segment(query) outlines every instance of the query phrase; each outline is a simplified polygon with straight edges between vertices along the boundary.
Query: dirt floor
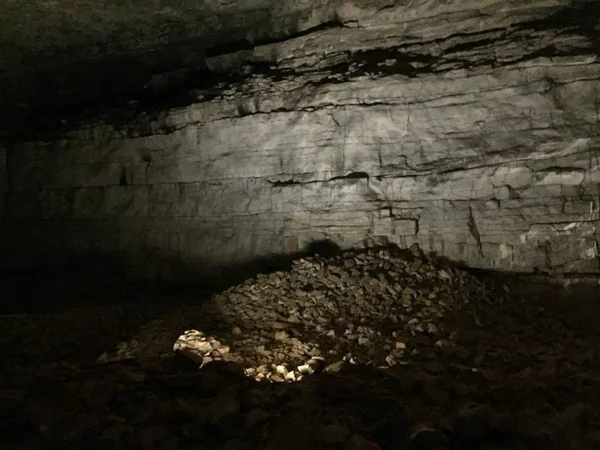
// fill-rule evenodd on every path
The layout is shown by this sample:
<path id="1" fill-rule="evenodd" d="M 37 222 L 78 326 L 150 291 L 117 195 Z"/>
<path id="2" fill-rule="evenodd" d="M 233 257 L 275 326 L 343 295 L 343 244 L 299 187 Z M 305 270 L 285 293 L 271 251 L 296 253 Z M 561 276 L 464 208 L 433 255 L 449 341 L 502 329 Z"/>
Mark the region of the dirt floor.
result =
<path id="1" fill-rule="evenodd" d="M 600 286 L 596 284 L 557 285 L 449 269 L 420 257 L 347 253 L 336 258 L 300 260 L 290 271 L 260 276 L 211 297 L 197 288 L 129 282 L 96 274 L 58 272 L 44 275 L 11 274 L 3 279 L 0 304 L 0 439 L 3 449 L 79 448 L 210 449 L 491 449 L 600 449 Z"/>

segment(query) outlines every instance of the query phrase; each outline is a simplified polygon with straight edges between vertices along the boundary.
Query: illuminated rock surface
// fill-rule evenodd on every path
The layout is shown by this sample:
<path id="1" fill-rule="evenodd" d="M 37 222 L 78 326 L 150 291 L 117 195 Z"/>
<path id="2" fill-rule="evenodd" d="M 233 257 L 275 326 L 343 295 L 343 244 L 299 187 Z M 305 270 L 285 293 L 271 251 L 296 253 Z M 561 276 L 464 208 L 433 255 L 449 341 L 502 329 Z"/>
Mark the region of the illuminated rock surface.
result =
<path id="1" fill-rule="evenodd" d="M 194 69 L 181 84 L 179 75 L 161 75 L 160 67 L 136 72 L 141 78 L 126 90 L 119 73 L 130 73 L 123 60 L 121 72 L 97 71 L 99 87 L 107 83 L 119 92 L 123 105 L 101 106 L 100 99 L 117 98 L 108 90 L 83 98 L 76 85 L 50 102 L 58 110 L 42 128 L 43 107 L 29 106 L 31 121 L 24 127 L 13 127 L 14 140 L 0 154 L 1 217 L 2 255 L 6 264 L 27 266 L 40 261 L 60 262 L 70 255 L 99 254 L 119 258 L 119 263 L 138 275 L 167 278 L 214 276 L 213 265 L 229 265 L 262 256 L 303 250 L 312 240 L 328 239 L 344 247 L 391 242 L 405 248 L 417 242 L 422 249 L 474 267 L 524 271 L 599 273 L 599 115 L 598 10 L 595 2 L 497 0 L 436 3 L 430 1 L 394 2 L 277 2 L 278 7 L 251 7 L 249 3 L 214 5 L 213 27 L 196 28 L 204 41 L 192 41 L 191 26 L 172 34 L 188 41 L 193 53 L 208 48 L 200 63 L 190 56 L 168 70 Z M 59 106 L 76 99 L 88 110 L 86 119 Z M 142 42 L 123 39 L 117 57 L 142 46 Z M 247 17 L 235 28 L 218 9 Z M 88 58 L 100 58 L 101 47 L 87 48 Z M 145 59 L 140 56 L 131 63 L 139 67 Z M 88 30 L 100 43 L 106 38 Z M 82 86 L 92 78 L 80 77 Z"/>

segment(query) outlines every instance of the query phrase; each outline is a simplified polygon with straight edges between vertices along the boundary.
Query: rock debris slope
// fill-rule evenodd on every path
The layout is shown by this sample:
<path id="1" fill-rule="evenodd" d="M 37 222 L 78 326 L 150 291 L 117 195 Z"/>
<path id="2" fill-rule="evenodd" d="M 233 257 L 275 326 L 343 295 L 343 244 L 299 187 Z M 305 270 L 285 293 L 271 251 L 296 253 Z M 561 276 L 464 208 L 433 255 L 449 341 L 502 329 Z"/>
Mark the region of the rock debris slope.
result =
<path id="1" fill-rule="evenodd" d="M 330 260 L 318 258 L 296 261 L 290 273 L 278 272 L 249 280 L 214 297 L 205 313 L 213 315 L 220 327 L 230 325 L 234 339 L 228 346 L 213 342 L 198 331 L 189 332 L 179 338 L 175 348 L 203 364 L 215 359 L 228 359 L 248 367 L 246 371 L 260 379 L 266 377 L 275 381 L 294 380 L 303 374 L 325 369 L 335 370 L 344 362 L 387 368 L 412 358 L 419 358 L 421 352 L 463 352 L 467 350 L 454 347 L 454 330 L 446 331 L 445 321 L 452 322 L 460 312 L 470 316 L 479 326 L 485 327 L 476 311 L 483 304 L 503 304 L 504 296 L 489 291 L 476 279 L 452 268 L 442 269 L 423 259 L 419 253 L 410 259 L 381 250 L 378 256 L 367 253 L 346 253 Z"/>
<path id="2" fill-rule="evenodd" d="M 130 96 L 131 105 L 107 112 L 104 120 L 96 119 L 81 124 L 65 118 L 61 134 L 21 137 L 0 151 L 7 163 L 0 166 L 0 187 L 3 191 L 2 252 L 4 259 L 24 265 L 74 254 L 99 254 L 120 257 L 125 266 L 140 274 L 169 278 L 211 273 L 212 265 L 224 265 L 274 253 L 296 252 L 314 240 L 329 239 L 343 247 L 391 243 L 406 248 L 416 243 L 423 249 L 474 267 L 519 271 L 599 273 L 599 117 L 598 8 L 596 2 L 490 0 L 455 2 L 415 1 L 396 4 L 342 3 L 335 7 L 335 20 L 315 12 L 314 27 L 294 35 L 240 49 L 224 47 L 207 57 L 206 64 L 221 83 L 192 78 L 183 100 L 166 94 L 158 104 L 152 95 Z"/>
<path id="3" fill-rule="evenodd" d="M 600 378 L 597 291 L 587 309 L 573 290 L 569 304 L 554 295 L 557 288 L 537 296 L 529 283 L 524 296 L 510 280 L 486 281 L 415 254 L 371 251 L 346 253 L 338 257 L 298 260 L 291 270 L 256 277 L 214 296 L 209 302 L 170 307 L 171 312 L 144 324 L 133 337 L 110 348 L 105 341 L 118 339 L 125 323 L 114 322 L 114 313 L 107 308 L 39 316 L 0 316 L 3 331 L 0 370 L 0 426 L 9 448 L 259 449 L 510 450 L 580 450 L 599 446 L 600 412 L 597 402 Z M 130 322 L 149 314 L 149 305 L 143 300 L 122 315 Z M 90 363 L 90 353 L 103 341 L 105 351 L 95 363 Z M 172 346 L 184 323 L 197 328 L 183 333 Z"/>

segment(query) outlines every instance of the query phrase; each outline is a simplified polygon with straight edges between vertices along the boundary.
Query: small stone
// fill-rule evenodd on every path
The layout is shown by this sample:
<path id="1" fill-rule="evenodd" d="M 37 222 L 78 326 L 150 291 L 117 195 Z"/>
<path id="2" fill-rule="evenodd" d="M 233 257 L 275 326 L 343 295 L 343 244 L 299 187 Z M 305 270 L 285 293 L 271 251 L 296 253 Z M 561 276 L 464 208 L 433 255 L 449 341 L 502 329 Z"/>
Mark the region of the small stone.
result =
<path id="1" fill-rule="evenodd" d="M 438 333 L 438 329 L 435 324 L 431 323 L 430 322 L 427 326 L 427 333 L 432 334 L 434 334 Z"/>
<path id="2" fill-rule="evenodd" d="M 413 243 L 409 248 L 409 249 L 413 256 L 417 257 L 421 257 L 422 255 L 422 251 L 418 243 Z"/>
<path id="3" fill-rule="evenodd" d="M 421 259 L 415 259 L 410 266 L 409 270 L 412 272 L 414 272 L 418 271 L 421 266 L 422 266 L 423 262 Z"/>
<path id="4" fill-rule="evenodd" d="M 438 275 L 439 273 L 439 278 L 447 280 L 451 280 L 452 278 L 450 274 L 446 271 L 442 269 L 443 270 L 439 270 Z"/>
<path id="5" fill-rule="evenodd" d="M 285 379 L 289 381 L 296 381 L 296 375 L 292 370 L 285 375 Z"/>
<path id="6" fill-rule="evenodd" d="M 241 329 L 238 327 L 234 327 L 232 330 L 232 334 L 235 336 L 240 336 L 242 333 Z"/>
<path id="7" fill-rule="evenodd" d="M 292 324 L 299 324 L 302 322 L 300 318 L 296 315 L 290 315 L 288 319 L 288 322 Z"/>
<path id="8" fill-rule="evenodd" d="M 184 351 L 184 350 L 202 355 L 205 355 L 209 353 L 213 350 L 213 346 L 211 343 L 204 340 L 195 339 L 184 335 L 185 336 L 180 336 L 173 346 L 173 351 Z"/>
<path id="9" fill-rule="evenodd" d="M 287 339 L 288 337 L 288 335 L 286 331 L 284 330 L 279 330 L 281 331 L 276 331 L 274 335 L 274 339 L 277 341 L 283 341 Z"/>
<path id="10" fill-rule="evenodd" d="M 331 373 L 335 373 L 339 372 L 343 369 L 344 365 L 344 361 L 340 360 L 326 366 L 325 371 Z"/>
<path id="11" fill-rule="evenodd" d="M 307 364 L 302 365 L 298 366 L 297 370 L 302 374 L 312 374 L 314 373 L 314 369 L 309 365 Z"/>
<path id="12" fill-rule="evenodd" d="M 324 358 L 320 357 L 312 357 L 307 363 L 312 369 L 314 373 L 322 372 L 324 370 L 325 366 L 325 362 Z"/>
<path id="13" fill-rule="evenodd" d="M 311 349 L 308 352 L 309 355 L 315 357 L 320 356 L 322 352 L 321 351 L 319 348 L 315 347 Z"/>

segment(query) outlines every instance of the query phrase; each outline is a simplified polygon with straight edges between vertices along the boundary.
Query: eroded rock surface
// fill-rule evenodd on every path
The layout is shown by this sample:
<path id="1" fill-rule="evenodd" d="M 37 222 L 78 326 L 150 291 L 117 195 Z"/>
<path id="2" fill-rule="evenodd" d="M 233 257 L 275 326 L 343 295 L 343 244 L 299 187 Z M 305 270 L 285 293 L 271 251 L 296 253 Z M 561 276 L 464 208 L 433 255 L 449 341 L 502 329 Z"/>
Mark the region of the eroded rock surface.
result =
<path id="1" fill-rule="evenodd" d="M 174 277 L 211 273 L 207 266 L 245 261 L 258 256 L 299 251 L 314 240 L 328 239 L 343 247 L 391 242 L 405 248 L 416 243 L 425 250 L 476 267 L 516 271 L 599 272 L 600 157 L 599 136 L 600 65 L 597 60 L 597 8 L 595 2 L 539 1 L 497 2 L 412 2 L 395 5 L 339 4 L 335 26 L 305 30 L 304 34 L 254 45 L 249 49 L 212 55 L 205 61 L 214 73 L 231 74 L 223 83 L 187 90 L 186 106 L 169 108 L 133 97 L 131 110 L 119 109 L 124 122 L 115 123 L 115 110 L 104 123 L 72 124 L 70 132 L 44 140 L 24 139 L 7 147 L 9 189 L 2 226 L 2 258 L 14 265 L 90 253 L 119 256 L 128 268 L 149 276 Z"/>

